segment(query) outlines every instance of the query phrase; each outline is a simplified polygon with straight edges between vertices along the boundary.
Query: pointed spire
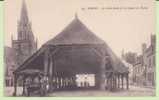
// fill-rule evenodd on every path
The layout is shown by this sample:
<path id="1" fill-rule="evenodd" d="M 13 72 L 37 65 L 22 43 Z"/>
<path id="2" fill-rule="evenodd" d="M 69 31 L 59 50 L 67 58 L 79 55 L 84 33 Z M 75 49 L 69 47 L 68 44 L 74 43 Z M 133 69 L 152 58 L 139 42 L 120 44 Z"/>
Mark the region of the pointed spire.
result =
<path id="1" fill-rule="evenodd" d="M 28 14 L 25 0 L 22 1 L 22 5 L 21 12 L 20 21 L 25 21 L 26 22 L 30 21 L 28 19 Z"/>

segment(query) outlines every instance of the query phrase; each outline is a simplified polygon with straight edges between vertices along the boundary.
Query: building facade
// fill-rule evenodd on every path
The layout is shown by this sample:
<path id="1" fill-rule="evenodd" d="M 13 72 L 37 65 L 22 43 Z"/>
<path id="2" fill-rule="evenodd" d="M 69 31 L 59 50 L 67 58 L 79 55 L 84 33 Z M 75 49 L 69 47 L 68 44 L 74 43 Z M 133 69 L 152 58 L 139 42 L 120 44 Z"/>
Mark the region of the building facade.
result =
<path id="1" fill-rule="evenodd" d="M 155 48 L 156 42 L 154 41 L 156 41 L 155 37 L 156 37 L 155 35 L 151 35 L 150 44 L 148 47 L 144 42 L 142 45 L 142 55 L 138 56 L 136 59 L 136 63 L 134 64 L 133 71 L 133 79 L 134 83 L 138 84 L 139 85 L 151 86 L 155 86 L 155 74 L 156 76 L 155 70 L 156 72 L 155 68 L 156 64 L 155 63 Z"/>
<path id="2" fill-rule="evenodd" d="M 144 73 L 145 69 L 143 62 L 143 55 L 138 55 L 140 56 L 137 56 L 135 64 L 133 66 L 133 82 L 137 85 L 143 85 L 145 81 L 145 77 Z"/>
<path id="3" fill-rule="evenodd" d="M 5 60 L 4 66 L 6 66 L 5 69 L 5 82 L 6 84 L 4 85 L 9 86 L 13 86 L 13 80 L 12 76 L 13 78 L 13 73 L 12 73 L 15 69 L 15 61 L 14 56 L 15 58 L 14 51 L 11 47 L 7 47 L 7 45 L 4 49 L 5 53 L 4 51 L 4 62 Z"/>
<path id="4" fill-rule="evenodd" d="M 12 52 L 14 55 L 14 59 L 12 59 L 12 66 L 6 59 L 5 63 L 6 67 L 5 76 L 6 76 L 5 78 L 6 86 L 14 85 L 10 83 L 13 83 L 13 71 L 18 67 L 30 56 L 37 50 L 37 39 L 35 39 L 32 29 L 31 22 L 29 21 L 27 9 L 25 1 L 23 1 L 21 11 L 20 20 L 18 21 L 17 32 L 17 39 L 13 39 L 13 35 L 11 38 L 12 44 L 11 50 L 12 48 Z M 4 52 L 8 53 L 7 51 Z M 6 55 L 7 57 L 7 54 Z"/>
<path id="5" fill-rule="evenodd" d="M 156 67 L 155 62 L 155 44 L 156 46 L 155 42 L 156 40 L 155 39 L 155 35 L 151 35 L 151 41 L 150 46 L 147 47 L 144 43 L 143 48 L 143 60 L 145 68 L 145 75 L 146 85 L 155 86 L 155 70 L 156 72 L 155 67 L 156 69 L 155 65 Z"/>

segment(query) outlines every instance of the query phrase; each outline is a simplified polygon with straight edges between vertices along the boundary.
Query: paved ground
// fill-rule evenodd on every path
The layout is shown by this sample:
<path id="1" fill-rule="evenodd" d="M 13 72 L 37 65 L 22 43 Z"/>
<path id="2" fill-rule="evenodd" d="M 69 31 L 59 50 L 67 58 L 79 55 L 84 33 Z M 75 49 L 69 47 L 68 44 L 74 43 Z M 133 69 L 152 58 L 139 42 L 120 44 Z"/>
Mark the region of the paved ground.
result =
<path id="1" fill-rule="evenodd" d="M 50 93 L 46 96 L 65 97 L 63 96 L 67 97 L 72 96 L 78 97 L 76 96 L 88 96 L 86 97 L 91 96 L 122 96 L 120 97 L 125 96 L 155 96 L 155 90 L 154 88 L 140 87 L 134 86 L 130 86 L 130 89 L 128 90 L 121 90 L 114 92 L 105 91 L 93 90 L 82 90 L 66 91 L 57 91 L 53 93 Z M 13 92 L 13 87 L 7 87 L 5 91 L 6 91 L 7 95 L 6 93 L 6 96 L 11 96 Z M 22 90 L 23 89 L 19 87 L 17 90 L 18 90 L 18 94 L 20 95 Z"/>
<path id="2" fill-rule="evenodd" d="M 14 88 L 12 87 L 6 87 L 4 88 L 5 90 L 4 96 L 12 96 L 14 91 Z M 17 95 L 21 95 L 22 89 L 22 87 L 18 87 L 17 90 Z"/>

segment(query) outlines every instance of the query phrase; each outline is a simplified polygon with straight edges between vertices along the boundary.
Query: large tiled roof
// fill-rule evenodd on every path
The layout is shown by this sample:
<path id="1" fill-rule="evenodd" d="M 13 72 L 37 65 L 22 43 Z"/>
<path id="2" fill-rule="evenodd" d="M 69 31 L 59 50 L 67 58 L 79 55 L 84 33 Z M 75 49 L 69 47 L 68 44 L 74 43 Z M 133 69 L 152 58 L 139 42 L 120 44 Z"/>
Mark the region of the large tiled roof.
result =
<path id="1" fill-rule="evenodd" d="M 105 42 L 99 38 L 92 32 L 77 18 L 75 18 L 66 28 L 55 37 L 47 42 L 46 44 L 49 45 L 59 45 L 63 44 L 61 45 L 68 44 L 101 44 Z"/>

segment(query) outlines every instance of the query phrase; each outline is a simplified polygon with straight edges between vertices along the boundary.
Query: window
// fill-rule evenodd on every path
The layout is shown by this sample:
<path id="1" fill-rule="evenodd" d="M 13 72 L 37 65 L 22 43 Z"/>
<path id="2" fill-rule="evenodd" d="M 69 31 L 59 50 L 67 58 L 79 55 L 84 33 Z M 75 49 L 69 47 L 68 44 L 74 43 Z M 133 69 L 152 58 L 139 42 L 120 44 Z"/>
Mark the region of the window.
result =
<path id="1" fill-rule="evenodd" d="M 155 66 L 155 57 L 153 55 L 153 66 Z"/>
<path id="2" fill-rule="evenodd" d="M 22 32 L 20 32 L 19 35 L 19 39 L 22 39 Z"/>
<path id="3" fill-rule="evenodd" d="M 151 59 L 149 59 L 149 67 L 151 67 Z"/>

